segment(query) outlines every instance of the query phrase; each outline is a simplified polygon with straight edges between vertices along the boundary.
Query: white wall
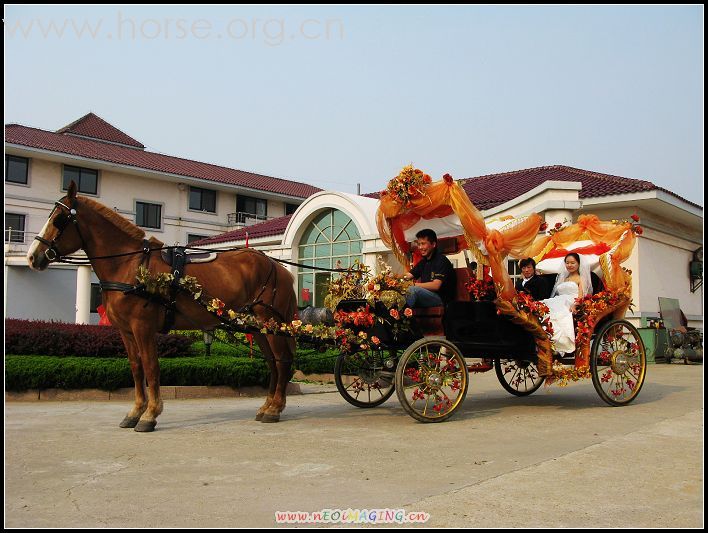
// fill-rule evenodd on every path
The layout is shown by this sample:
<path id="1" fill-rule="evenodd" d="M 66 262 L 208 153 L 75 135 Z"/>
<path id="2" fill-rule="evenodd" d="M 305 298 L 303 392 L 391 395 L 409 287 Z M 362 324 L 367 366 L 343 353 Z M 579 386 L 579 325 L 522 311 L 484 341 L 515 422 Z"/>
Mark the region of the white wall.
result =
<path id="1" fill-rule="evenodd" d="M 7 318 L 15 318 L 33 320 L 53 320 L 71 323 L 75 322 L 76 269 L 51 269 L 45 272 L 37 272 L 24 267 L 10 267 L 6 269 L 8 278 L 6 298 L 7 304 Z"/>
<path id="2" fill-rule="evenodd" d="M 694 293 L 690 292 L 689 264 L 692 258 L 692 251 L 674 243 L 668 243 L 666 237 L 647 229 L 644 237 L 640 239 L 637 246 L 638 252 L 638 263 L 642 266 L 638 273 L 638 284 L 640 288 L 638 307 L 644 316 L 659 316 L 658 297 L 674 298 L 679 300 L 682 311 L 690 320 L 690 325 L 696 326 L 703 314 L 703 287 Z"/>

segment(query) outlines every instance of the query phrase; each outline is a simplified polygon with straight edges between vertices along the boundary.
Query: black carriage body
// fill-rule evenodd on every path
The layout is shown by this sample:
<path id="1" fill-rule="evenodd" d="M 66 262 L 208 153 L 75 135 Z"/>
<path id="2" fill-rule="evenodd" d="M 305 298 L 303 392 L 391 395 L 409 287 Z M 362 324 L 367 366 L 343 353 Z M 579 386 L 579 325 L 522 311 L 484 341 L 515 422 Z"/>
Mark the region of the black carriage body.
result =
<path id="1" fill-rule="evenodd" d="M 466 357 L 494 358 L 499 357 L 519 359 L 536 360 L 536 346 L 531 335 L 520 326 L 512 322 L 506 317 L 498 314 L 494 303 L 490 301 L 450 302 L 446 307 L 443 323 L 446 338 L 455 344 Z"/>
<path id="2" fill-rule="evenodd" d="M 442 323 L 446 339 L 455 344 L 466 357 L 523 359 L 536 362 L 536 346 L 531 335 L 520 326 L 511 322 L 507 317 L 498 315 L 495 304 L 490 301 L 458 301 L 449 303 L 446 307 Z M 389 316 L 389 311 L 381 302 L 377 302 L 372 310 L 366 300 L 342 300 L 336 309 L 348 312 L 353 312 L 360 308 L 368 306 L 378 319 L 373 327 L 366 329 L 368 336 L 378 336 L 384 348 L 396 350 L 403 350 L 424 335 L 416 323 L 416 319 L 412 318 L 412 331 L 394 333 L 393 328 L 394 320 Z"/>

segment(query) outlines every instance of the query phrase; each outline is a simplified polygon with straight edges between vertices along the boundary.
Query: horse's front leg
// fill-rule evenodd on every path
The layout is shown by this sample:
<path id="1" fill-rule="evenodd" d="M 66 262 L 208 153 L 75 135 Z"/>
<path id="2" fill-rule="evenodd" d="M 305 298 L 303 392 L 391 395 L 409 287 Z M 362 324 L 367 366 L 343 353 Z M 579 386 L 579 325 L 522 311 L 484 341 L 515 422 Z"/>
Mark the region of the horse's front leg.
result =
<path id="1" fill-rule="evenodd" d="M 135 428 L 135 431 L 142 432 L 149 432 L 154 430 L 157 422 L 157 418 L 161 413 L 163 409 L 163 404 L 160 394 L 160 373 L 158 357 L 157 358 L 156 335 L 154 331 L 142 331 L 135 333 L 143 369 L 146 377 L 148 389 L 147 388 L 148 398 L 147 407 Z"/>
<path id="2" fill-rule="evenodd" d="M 124 418 L 119 425 L 122 428 L 134 428 L 138 423 L 140 418 L 147 408 L 147 401 L 145 387 L 145 375 L 142 366 L 137 345 L 132 333 L 120 330 L 120 334 L 125 345 L 129 360 L 134 381 L 135 395 L 135 402 L 133 407 Z"/>

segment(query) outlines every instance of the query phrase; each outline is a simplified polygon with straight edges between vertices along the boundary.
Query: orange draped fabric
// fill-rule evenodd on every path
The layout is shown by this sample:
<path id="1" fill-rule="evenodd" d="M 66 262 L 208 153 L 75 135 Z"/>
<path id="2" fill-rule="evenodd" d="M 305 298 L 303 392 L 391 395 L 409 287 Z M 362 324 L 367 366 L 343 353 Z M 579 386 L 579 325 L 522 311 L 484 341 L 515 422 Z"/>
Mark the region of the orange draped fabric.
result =
<path id="1" fill-rule="evenodd" d="M 605 280 L 605 284 L 608 289 L 619 291 L 626 291 L 629 296 L 631 293 L 631 275 L 623 270 L 620 265 L 630 257 L 635 244 L 636 235 L 630 226 L 625 232 L 613 248 L 608 252 L 600 257 L 600 262 Z"/>
<path id="2" fill-rule="evenodd" d="M 428 184 L 423 189 L 421 194 L 412 198 L 405 204 L 401 199 L 385 191 L 381 194 L 379 207 L 377 213 L 377 224 L 382 241 L 392 250 L 403 266 L 407 268 L 405 253 L 410 250 L 405 238 L 405 231 L 422 219 L 443 218 L 453 213 L 457 215 L 462 225 L 468 248 L 476 248 L 476 242 L 482 241 L 487 251 L 493 278 L 498 288 L 499 296 L 509 301 L 516 294 L 504 261 L 507 255 L 520 257 L 526 254 L 538 232 L 541 222 L 540 216 L 535 213 L 500 230 L 488 230 L 481 213 L 472 203 L 462 187 L 446 174 L 443 181 Z"/>
<path id="3" fill-rule="evenodd" d="M 631 279 L 620 266 L 631 255 L 635 242 L 635 234 L 631 222 L 602 221 L 595 215 L 580 215 L 577 222 L 557 232 L 550 236 L 546 235 L 538 237 L 529 250 L 529 256 L 534 258 L 538 262 L 544 259 L 564 256 L 567 252 L 567 246 L 579 241 L 588 240 L 593 241 L 592 253 L 598 255 L 603 274 L 606 289 L 616 291 L 626 291 L 631 289 Z M 583 249 L 573 251 L 583 251 Z"/>
<path id="4" fill-rule="evenodd" d="M 602 221 L 595 215 L 580 215 L 576 223 L 561 230 L 554 234 L 551 239 L 556 245 L 563 246 L 575 242 L 588 239 L 596 243 L 603 243 L 613 246 L 626 230 L 631 227 L 631 223 L 619 224 L 609 221 Z"/>

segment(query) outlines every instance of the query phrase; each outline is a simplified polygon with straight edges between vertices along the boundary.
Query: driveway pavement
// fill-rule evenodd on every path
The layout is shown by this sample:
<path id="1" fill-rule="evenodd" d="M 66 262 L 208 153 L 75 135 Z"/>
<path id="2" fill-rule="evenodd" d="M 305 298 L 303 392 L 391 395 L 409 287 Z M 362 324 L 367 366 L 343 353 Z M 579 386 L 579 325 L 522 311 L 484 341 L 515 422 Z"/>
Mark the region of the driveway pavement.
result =
<path id="1" fill-rule="evenodd" d="M 703 366 L 650 365 L 643 390 L 634 404 L 616 409 L 603 404 L 589 380 L 563 388 L 552 386 L 525 398 L 512 397 L 500 387 L 493 372 L 472 377 L 467 399 L 456 417 L 442 424 L 421 424 L 407 416 L 394 397 L 381 407 L 368 410 L 351 407 L 335 392 L 311 393 L 331 389 L 308 386 L 305 395 L 290 397 L 280 424 L 263 424 L 252 420 L 263 399 L 239 398 L 167 401 L 155 433 L 143 434 L 117 427 L 130 405 L 119 402 L 9 402 L 5 404 L 5 526 L 13 527 L 275 527 L 275 511 L 294 511 L 398 509 L 429 513 L 428 526 L 465 527 L 701 527 L 703 523 Z"/>

